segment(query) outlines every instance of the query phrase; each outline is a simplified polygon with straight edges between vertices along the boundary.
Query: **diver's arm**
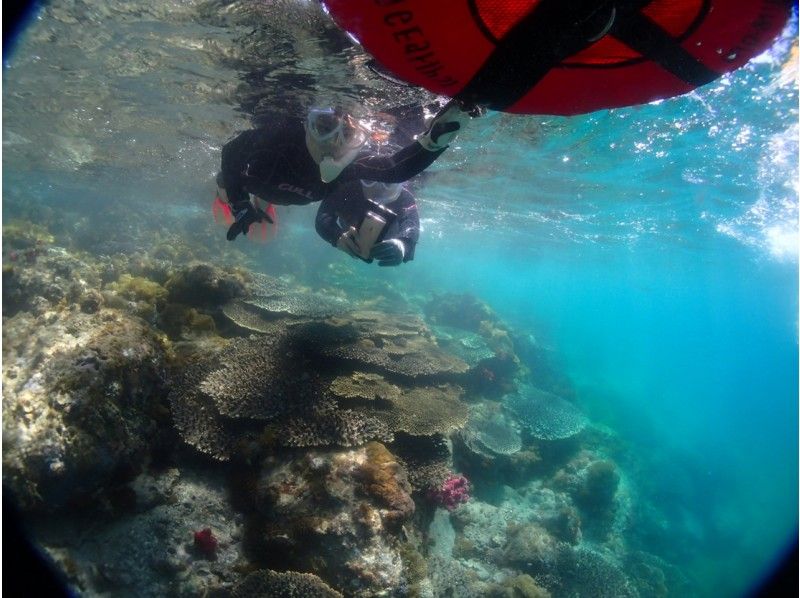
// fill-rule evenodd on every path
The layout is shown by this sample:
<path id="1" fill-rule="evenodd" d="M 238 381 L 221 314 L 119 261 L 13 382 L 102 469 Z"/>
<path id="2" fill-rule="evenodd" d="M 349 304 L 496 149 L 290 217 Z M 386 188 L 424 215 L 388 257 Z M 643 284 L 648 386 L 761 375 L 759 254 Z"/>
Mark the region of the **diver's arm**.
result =
<path id="1" fill-rule="evenodd" d="M 473 114 L 480 114 L 474 107 L 463 107 L 452 99 L 432 120 L 428 129 L 413 143 L 390 156 L 365 155 L 357 158 L 339 174 L 339 180 L 363 179 L 391 183 L 403 182 L 422 172 L 438 158 L 469 121 Z"/>
<path id="2" fill-rule="evenodd" d="M 246 167 L 246 159 L 252 145 L 252 131 L 245 131 L 224 145 L 221 154 L 221 171 L 217 178 L 217 183 L 219 187 L 224 189 L 229 204 L 233 206 L 249 200 L 250 196 L 245 189 L 242 174 Z"/>
<path id="3" fill-rule="evenodd" d="M 410 192 L 404 190 L 391 208 L 397 213 L 399 231 L 396 238 L 402 241 L 406 249 L 403 260 L 405 262 L 412 260 L 414 256 L 415 247 L 418 241 L 420 224 L 418 211 L 415 198 Z"/>
<path id="4" fill-rule="evenodd" d="M 427 150 L 416 140 L 415 142 L 390 156 L 367 155 L 358 158 L 341 172 L 339 180 L 349 180 L 362 179 L 390 183 L 397 183 L 406 181 L 424 170 L 429 166 L 443 153 L 445 148 L 434 151 Z"/>
<path id="5" fill-rule="evenodd" d="M 335 210 L 335 201 L 331 198 L 327 198 L 321 202 L 316 216 L 315 225 L 317 233 L 326 241 L 335 247 L 344 230 L 339 226 L 337 216 Z"/>

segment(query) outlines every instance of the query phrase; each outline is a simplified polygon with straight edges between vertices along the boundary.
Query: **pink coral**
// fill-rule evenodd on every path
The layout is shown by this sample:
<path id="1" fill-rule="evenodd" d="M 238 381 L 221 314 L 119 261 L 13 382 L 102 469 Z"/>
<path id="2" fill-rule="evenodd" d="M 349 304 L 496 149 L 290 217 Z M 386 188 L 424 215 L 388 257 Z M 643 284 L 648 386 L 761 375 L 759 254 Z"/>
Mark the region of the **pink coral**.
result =
<path id="1" fill-rule="evenodd" d="M 439 488 L 431 488 L 428 493 L 428 498 L 437 504 L 453 511 L 459 504 L 467 502 L 469 499 L 470 484 L 466 477 L 461 474 L 457 474 L 453 473 L 446 478 Z"/>
<path id="2" fill-rule="evenodd" d="M 206 528 L 200 531 L 194 532 L 194 548 L 204 557 L 213 560 L 216 556 L 216 551 L 218 547 L 218 539 L 215 537 L 210 528 Z"/>

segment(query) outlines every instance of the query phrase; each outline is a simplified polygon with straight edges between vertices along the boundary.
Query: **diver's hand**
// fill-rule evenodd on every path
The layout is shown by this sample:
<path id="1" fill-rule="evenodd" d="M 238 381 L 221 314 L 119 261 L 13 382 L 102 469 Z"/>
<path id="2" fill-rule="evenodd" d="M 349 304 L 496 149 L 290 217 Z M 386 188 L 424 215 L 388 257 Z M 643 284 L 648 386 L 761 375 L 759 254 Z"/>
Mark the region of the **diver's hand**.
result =
<path id="1" fill-rule="evenodd" d="M 378 260 L 378 266 L 396 266 L 401 264 L 405 255 L 405 245 L 400 239 L 389 239 L 374 245 L 370 253 L 370 258 Z"/>
<path id="2" fill-rule="evenodd" d="M 240 234 L 247 235 L 250 225 L 256 222 L 268 221 L 269 223 L 273 223 L 273 219 L 261 209 L 254 207 L 252 203 L 248 200 L 232 205 L 232 211 L 236 220 L 229 228 L 226 235 L 227 240 L 232 241 Z"/>
<path id="3" fill-rule="evenodd" d="M 472 116 L 480 116 L 480 109 L 476 106 L 463 103 L 456 100 L 450 100 L 437 114 L 432 121 L 428 130 L 416 139 L 427 151 L 438 151 L 447 147 L 467 124 Z"/>
<path id="4" fill-rule="evenodd" d="M 343 251 L 352 257 L 356 258 L 360 257 L 360 249 L 355 239 L 356 231 L 355 227 L 351 226 L 341 234 L 337 241 L 336 246 L 339 250 Z"/>

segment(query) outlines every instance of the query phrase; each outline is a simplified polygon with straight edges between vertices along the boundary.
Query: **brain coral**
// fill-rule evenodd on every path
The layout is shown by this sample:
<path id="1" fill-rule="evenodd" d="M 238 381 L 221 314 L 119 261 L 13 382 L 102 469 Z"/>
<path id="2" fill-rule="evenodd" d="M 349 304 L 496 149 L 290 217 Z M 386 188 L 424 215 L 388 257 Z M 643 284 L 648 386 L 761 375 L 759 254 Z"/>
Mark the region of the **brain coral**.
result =
<path id="1" fill-rule="evenodd" d="M 568 438 L 577 434 L 585 428 L 587 420 L 580 410 L 573 404 L 560 397 L 532 386 L 521 386 L 516 393 L 506 396 L 503 401 L 517 416 L 521 424 L 525 426 L 533 437 L 542 440 L 554 440 Z"/>

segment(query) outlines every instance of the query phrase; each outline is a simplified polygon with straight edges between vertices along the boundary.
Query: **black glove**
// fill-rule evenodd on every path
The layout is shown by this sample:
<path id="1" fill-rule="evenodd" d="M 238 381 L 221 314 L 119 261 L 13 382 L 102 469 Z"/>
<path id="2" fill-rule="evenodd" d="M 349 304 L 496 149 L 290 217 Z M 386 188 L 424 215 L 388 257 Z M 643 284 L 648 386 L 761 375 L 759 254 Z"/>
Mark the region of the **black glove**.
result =
<path id="1" fill-rule="evenodd" d="M 445 148 L 467 124 L 472 119 L 483 115 L 484 110 L 476 104 L 458 100 L 450 100 L 436 115 L 431 122 L 428 130 L 416 139 L 427 151 L 438 151 Z"/>
<path id="2" fill-rule="evenodd" d="M 405 245 L 400 239 L 389 239 L 374 245 L 370 253 L 370 259 L 377 259 L 379 266 L 396 266 L 401 264 L 405 255 Z"/>
<path id="3" fill-rule="evenodd" d="M 240 234 L 247 235 L 250 225 L 256 222 L 261 222 L 266 219 L 269 223 L 273 223 L 273 219 L 261 209 L 254 207 L 250 201 L 245 201 L 232 205 L 232 211 L 236 221 L 229 227 L 226 236 L 227 240 L 232 241 Z"/>

